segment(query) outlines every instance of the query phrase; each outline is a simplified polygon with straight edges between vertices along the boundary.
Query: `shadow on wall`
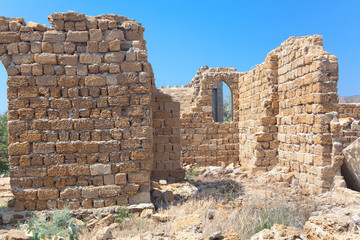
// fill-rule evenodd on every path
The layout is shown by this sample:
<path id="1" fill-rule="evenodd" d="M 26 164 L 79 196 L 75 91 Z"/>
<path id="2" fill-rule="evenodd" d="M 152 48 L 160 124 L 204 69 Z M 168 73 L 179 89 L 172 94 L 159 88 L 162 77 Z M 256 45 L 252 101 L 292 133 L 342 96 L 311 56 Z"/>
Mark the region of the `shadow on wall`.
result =
<path id="1" fill-rule="evenodd" d="M 154 147 L 154 163 L 152 177 L 154 180 L 165 179 L 169 182 L 182 181 L 185 175 L 185 170 L 181 168 L 180 162 L 181 156 L 180 133 L 180 103 L 173 101 L 171 96 L 163 93 L 156 89 L 155 96 L 155 100 L 152 105 L 153 111 Z"/>

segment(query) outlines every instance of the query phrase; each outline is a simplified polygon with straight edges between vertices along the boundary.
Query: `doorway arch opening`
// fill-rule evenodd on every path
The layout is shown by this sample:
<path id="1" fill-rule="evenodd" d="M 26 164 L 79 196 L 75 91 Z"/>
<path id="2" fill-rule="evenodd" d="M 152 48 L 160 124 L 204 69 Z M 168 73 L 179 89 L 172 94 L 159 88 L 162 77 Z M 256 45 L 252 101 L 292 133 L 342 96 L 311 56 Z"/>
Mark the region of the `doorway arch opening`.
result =
<path id="1" fill-rule="evenodd" d="M 212 108 L 213 118 L 214 122 L 232 122 L 233 120 L 233 94 L 230 88 L 225 82 L 221 81 L 217 82 L 212 90 Z"/>

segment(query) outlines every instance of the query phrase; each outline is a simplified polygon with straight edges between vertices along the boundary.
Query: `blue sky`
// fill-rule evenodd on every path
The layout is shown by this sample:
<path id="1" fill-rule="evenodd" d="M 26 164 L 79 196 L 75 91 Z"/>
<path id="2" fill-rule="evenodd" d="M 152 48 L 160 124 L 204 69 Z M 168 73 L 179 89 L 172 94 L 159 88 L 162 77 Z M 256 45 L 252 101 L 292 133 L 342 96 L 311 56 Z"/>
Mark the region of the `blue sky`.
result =
<path id="1" fill-rule="evenodd" d="M 108 1 L 104 0 L 92 1 L 76 1 L 72 0 L 52 1 L 21 0 L 13 1 L 1 0 L 0 16 L 15 17 L 24 17 L 26 21 L 38 22 L 48 25 L 47 16 L 54 12 L 63 12 L 71 10 L 91 15 L 96 15 L 112 13 L 126 16 L 142 23 L 146 30 L 144 35 L 147 42 L 149 61 L 153 66 L 157 86 L 178 85 L 186 85 L 196 73 L 197 69 L 204 65 L 211 67 L 235 67 L 239 71 L 246 71 L 263 62 L 268 52 L 277 47 L 285 40 L 292 36 L 300 36 L 318 34 L 323 36 L 325 50 L 337 56 L 339 60 L 339 77 L 338 92 L 340 96 L 360 95 L 360 78 L 359 74 L 360 66 L 360 1 L 350 0 L 342 1 L 332 0 L 252 1 L 232 1 L 228 0 L 218 1 L 185 0 L 181 1 L 156 1 L 128 0 Z M 0 69 L 0 113 L 6 111 L 6 74 L 1 64 Z"/>

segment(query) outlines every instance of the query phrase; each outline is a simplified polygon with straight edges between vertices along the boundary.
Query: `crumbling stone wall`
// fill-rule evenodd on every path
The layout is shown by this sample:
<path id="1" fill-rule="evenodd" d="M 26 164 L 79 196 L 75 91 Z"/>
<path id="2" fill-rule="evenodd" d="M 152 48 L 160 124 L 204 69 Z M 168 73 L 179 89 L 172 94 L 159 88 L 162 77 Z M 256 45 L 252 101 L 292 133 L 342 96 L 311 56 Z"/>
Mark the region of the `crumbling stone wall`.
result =
<path id="1" fill-rule="evenodd" d="M 338 118 L 349 118 L 360 119 L 360 103 L 339 103 L 339 107 L 338 112 L 339 113 Z"/>
<path id="2" fill-rule="evenodd" d="M 123 16 L 107 15 L 92 17 L 72 12 L 51 14 L 48 21 L 54 26 L 48 27 L 44 25 L 30 22 L 26 25 L 23 19 L 0 17 L 0 56 L 9 76 L 7 81 L 8 87 L 9 145 L 11 186 L 15 196 L 14 211 L 48 209 L 68 205 L 72 209 L 110 206 L 118 204 L 129 204 L 150 202 L 150 175 L 153 168 L 153 134 L 152 127 L 151 86 L 155 85 L 151 66 L 147 61 L 147 53 L 143 36 L 144 28 L 138 23 Z"/>
<path id="3" fill-rule="evenodd" d="M 239 73 L 233 68 L 201 68 L 188 86 L 177 88 L 166 88 L 156 89 L 151 65 L 147 61 L 147 53 L 141 25 L 125 17 L 114 15 L 91 17 L 72 12 L 52 14 L 49 18 L 52 27 L 30 22 L 26 25 L 23 19 L 0 17 L 0 55 L 8 74 L 9 145 L 11 184 L 16 199 L 11 203 L 16 211 L 46 209 L 68 205 L 72 209 L 110 206 L 118 204 L 150 203 L 150 177 L 172 181 L 181 180 L 185 175 L 180 163 L 196 163 L 202 166 L 237 164 L 254 172 L 268 170 L 278 163 L 290 168 L 301 185 L 306 187 L 312 194 L 327 191 L 343 160 L 341 149 L 358 135 L 358 126 L 345 125 L 337 117 L 359 118 L 358 105 L 338 104 L 337 90 L 338 68 L 336 57 L 324 51 L 321 36 L 316 35 L 289 39 L 267 55 L 265 62 L 246 73 Z M 233 99 L 233 122 L 214 122 L 212 110 L 212 89 L 221 81 L 225 82 L 231 90 Z"/>
<path id="4" fill-rule="evenodd" d="M 212 90 L 219 81 L 225 82 L 232 91 L 234 102 L 238 100 L 238 72 L 233 68 L 211 68 L 203 67 L 198 72 L 188 86 L 179 88 L 161 88 L 160 91 L 170 95 L 176 100 L 188 107 L 181 107 L 181 126 L 180 133 L 182 152 L 182 162 L 188 164 L 196 163 L 201 166 L 220 165 L 226 165 L 239 162 L 239 146 L 238 127 L 237 123 L 239 113 L 238 109 L 234 109 L 233 118 L 234 122 L 214 122 L 212 110 Z M 190 93 L 191 101 L 182 97 L 185 92 Z"/>
<path id="5" fill-rule="evenodd" d="M 268 170 L 278 163 L 290 168 L 302 186 L 306 187 L 313 193 L 319 193 L 328 190 L 341 163 L 341 156 L 336 153 L 333 146 L 333 141 L 337 141 L 338 133 L 331 131 L 331 123 L 338 111 L 338 97 L 337 92 L 338 66 L 336 57 L 324 51 L 321 36 L 315 35 L 303 37 L 291 37 L 274 50 L 269 53 L 264 62 L 248 72 L 240 73 L 233 69 L 220 68 L 200 69 L 197 75 L 188 86 L 187 92 L 193 92 L 194 96 L 190 110 L 181 114 L 182 129 L 181 134 L 181 143 L 184 153 L 182 157 L 182 162 L 217 165 L 224 161 L 228 163 L 238 159 L 242 166 L 255 172 Z M 233 92 L 234 102 L 234 123 L 214 123 L 211 114 L 211 89 L 218 80 L 223 80 L 229 85 Z M 165 89 L 160 90 L 176 97 L 180 92 L 175 93 Z M 220 131 L 227 136 L 222 138 L 217 135 Z M 234 151 L 222 152 L 221 148 Z"/>
<path id="6" fill-rule="evenodd" d="M 336 118 L 331 121 L 331 130 L 334 136 L 333 141 L 333 147 L 332 151 L 334 156 L 337 160 L 337 175 L 341 175 L 345 181 L 347 186 L 348 187 L 355 190 L 359 190 L 359 180 L 357 176 L 358 168 L 358 159 L 356 159 L 356 144 L 351 147 L 349 146 L 357 140 L 360 136 L 360 104 L 339 104 L 338 113 Z"/>
<path id="7" fill-rule="evenodd" d="M 277 163 L 277 149 L 278 151 L 276 116 L 278 112 L 277 74 L 277 57 L 269 56 L 266 61 L 247 73 L 239 74 L 239 93 L 238 102 L 235 102 L 235 108 L 239 107 L 239 132 L 240 144 L 239 149 L 240 157 L 240 161 L 244 168 L 250 169 L 252 171 L 264 171 L 268 170 Z"/>
<path id="8" fill-rule="evenodd" d="M 337 112 L 338 94 L 337 96 L 338 65 L 336 57 L 324 51 L 321 36 L 316 35 L 300 38 L 291 38 L 286 41 L 277 49 L 268 54 L 278 56 L 278 84 L 279 102 L 278 131 L 279 149 L 278 158 L 280 163 L 291 168 L 294 173 L 296 178 L 300 179 L 300 184 L 308 187 L 311 192 L 316 193 L 327 191 L 331 185 L 337 165 L 337 159 L 332 158 L 332 145 L 333 135 L 330 128 L 330 123 L 334 116 L 333 112 Z"/>
<path id="9" fill-rule="evenodd" d="M 357 139 L 360 135 L 360 104 L 356 103 L 351 103 L 353 104 L 348 103 L 344 104 L 339 104 L 337 119 L 332 122 L 332 129 L 336 134 L 338 136 L 343 148 L 345 148 Z"/>
<path id="10" fill-rule="evenodd" d="M 180 115 L 191 112 L 191 106 L 193 105 L 197 95 L 197 89 L 190 87 L 187 85 L 180 87 L 179 86 L 173 87 L 168 86 L 167 88 L 161 87 L 159 91 L 168 95 L 172 97 L 172 101 L 179 102 L 180 104 Z"/>

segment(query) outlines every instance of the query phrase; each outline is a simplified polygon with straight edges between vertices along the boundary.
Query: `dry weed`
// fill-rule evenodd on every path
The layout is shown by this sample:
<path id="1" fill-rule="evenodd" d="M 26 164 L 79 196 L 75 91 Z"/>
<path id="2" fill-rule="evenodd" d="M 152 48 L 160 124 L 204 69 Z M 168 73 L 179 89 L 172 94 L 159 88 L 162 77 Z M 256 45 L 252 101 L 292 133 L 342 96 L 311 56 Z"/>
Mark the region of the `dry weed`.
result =
<path id="1" fill-rule="evenodd" d="M 175 239 L 176 234 L 189 228 L 189 226 L 193 226 L 201 233 L 203 237 L 207 237 L 215 232 L 220 231 L 223 233 L 234 231 L 238 233 L 241 239 L 249 239 L 251 236 L 265 228 L 269 228 L 276 223 L 299 227 L 303 225 L 308 218 L 313 209 L 298 205 L 296 202 L 281 197 L 269 199 L 256 199 L 252 197 L 244 197 L 240 204 L 235 208 L 230 204 L 225 204 L 213 198 L 191 199 L 181 204 L 171 206 L 167 209 L 158 211 L 158 213 L 168 216 L 169 221 L 165 222 L 156 222 L 150 218 L 140 218 L 139 214 L 133 214 L 127 219 L 118 225 L 118 226 L 113 232 L 114 237 L 124 239 L 128 239 L 152 234 L 166 236 Z M 97 230 L 94 230 L 89 236 L 94 234 Z M 88 239 L 85 234 L 82 239 Z"/>

